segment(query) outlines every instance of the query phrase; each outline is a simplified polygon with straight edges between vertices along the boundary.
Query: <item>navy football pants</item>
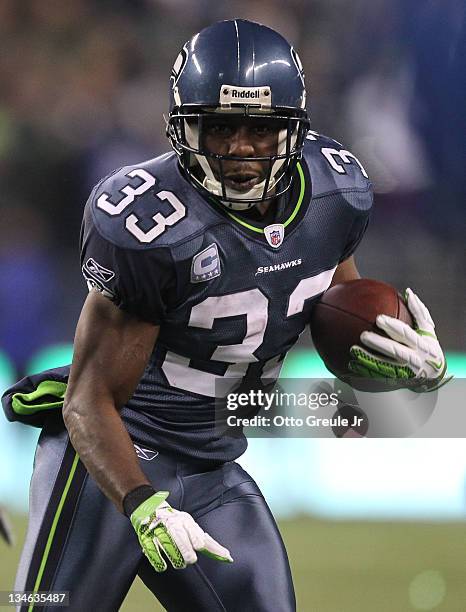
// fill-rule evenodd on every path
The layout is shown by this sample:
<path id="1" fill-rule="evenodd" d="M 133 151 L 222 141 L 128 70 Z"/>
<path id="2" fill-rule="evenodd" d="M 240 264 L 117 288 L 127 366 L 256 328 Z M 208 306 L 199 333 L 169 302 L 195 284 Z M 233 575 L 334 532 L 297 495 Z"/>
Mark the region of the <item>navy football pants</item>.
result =
<path id="1" fill-rule="evenodd" d="M 142 468 L 156 489 L 170 491 L 169 503 L 175 508 L 189 512 L 204 530 L 229 549 L 234 559 L 234 564 L 221 563 L 199 554 L 198 563 L 183 570 L 170 569 L 160 574 L 156 573 L 142 553 L 135 533 L 130 523 L 100 491 L 79 460 L 62 425 L 53 420 L 46 425 L 39 439 L 31 485 L 29 526 L 15 584 L 15 590 L 70 591 L 70 612 L 81 612 L 94 609 L 101 612 L 118 610 L 137 574 L 168 611 L 193 612 L 289 612 L 295 610 L 295 599 L 288 560 L 277 526 L 256 483 L 237 463 L 229 462 L 213 469 L 202 468 L 194 463 L 178 462 L 161 454 L 149 461 L 141 459 Z M 49 608 L 35 605 L 33 611 L 38 612 Z"/>

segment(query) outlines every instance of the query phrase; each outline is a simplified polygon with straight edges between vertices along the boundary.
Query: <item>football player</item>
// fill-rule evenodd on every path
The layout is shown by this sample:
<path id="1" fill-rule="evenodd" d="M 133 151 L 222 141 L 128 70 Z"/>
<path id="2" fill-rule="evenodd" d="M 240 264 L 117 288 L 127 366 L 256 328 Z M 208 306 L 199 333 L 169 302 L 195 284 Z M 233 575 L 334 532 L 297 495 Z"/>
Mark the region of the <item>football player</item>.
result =
<path id="1" fill-rule="evenodd" d="M 371 185 L 362 164 L 338 142 L 309 131 L 303 69 L 296 51 L 275 31 L 250 21 L 236 20 L 214 24 L 194 36 L 181 50 L 172 70 L 167 134 L 173 151 L 136 165 L 116 170 L 93 189 L 85 209 L 81 239 L 83 272 L 90 289 L 77 327 L 73 362 L 68 383 L 66 370 L 30 381 L 29 393 L 10 394 L 18 412 L 26 414 L 35 400 L 43 412 L 49 410 L 37 450 L 32 484 L 29 527 L 15 589 L 70 591 L 70 610 L 117 610 L 137 574 L 167 610 L 283 612 L 295 610 L 295 597 L 287 555 L 275 521 L 255 481 L 234 461 L 247 449 L 243 433 L 219 434 L 215 426 L 215 399 L 239 384 L 252 385 L 277 377 L 284 358 L 308 322 L 313 302 L 333 283 L 359 277 L 352 256 L 365 232 L 372 203 Z M 371 335 L 366 343 L 388 355 L 386 362 L 408 369 L 411 377 L 440 377 L 445 365 L 428 313 L 411 293 L 408 300 L 427 327 L 424 337 L 381 319 L 387 334 L 381 347 Z M 386 369 L 362 347 L 354 356 L 355 366 L 388 376 Z M 60 403 L 67 383 L 62 422 L 49 408 Z"/>

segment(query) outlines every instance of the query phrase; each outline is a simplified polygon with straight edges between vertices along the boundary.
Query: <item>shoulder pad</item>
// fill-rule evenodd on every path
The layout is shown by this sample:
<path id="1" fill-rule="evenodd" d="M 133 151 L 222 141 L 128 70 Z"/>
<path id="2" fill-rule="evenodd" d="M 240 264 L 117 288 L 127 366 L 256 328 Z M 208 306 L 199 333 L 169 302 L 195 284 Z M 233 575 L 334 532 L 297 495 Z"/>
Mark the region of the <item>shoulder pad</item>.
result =
<path id="1" fill-rule="evenodd" d="M 183 241 L 195 234 L 204 230 L 206 226 L 219 221 L 218 217 L 211 209 L 209 205 L 179 171 L 175 154 L 169 153 L 135 165 L 120 168 L 102 180 L 94 189 L 88 201 L 86 213 L 91 213 L 93 222 L 100 234 L 108 241 L 122 248 L 141 249 L 170 246 Z"/>
<path id="2" fill-rule="evenodd" d="M 307 135 L 303 153 L 303 159 L 307 163 L 311 176 L 313 197 L 336 191 L 371 191 L 371 185 L 366 170 L 358 159 L 340 143 L 326 136 L 310 131 Z"/>

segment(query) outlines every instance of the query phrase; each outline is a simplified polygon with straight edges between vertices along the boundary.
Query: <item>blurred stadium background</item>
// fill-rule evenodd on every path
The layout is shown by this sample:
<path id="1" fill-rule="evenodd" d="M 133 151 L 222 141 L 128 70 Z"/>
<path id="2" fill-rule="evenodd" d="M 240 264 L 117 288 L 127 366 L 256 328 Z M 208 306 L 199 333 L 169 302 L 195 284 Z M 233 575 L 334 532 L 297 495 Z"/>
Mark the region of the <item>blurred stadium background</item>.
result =
<path id="1" fill-rule="evenodd" d="M 466 377 L 465 239 L 466 153 L 466 45 L 464 0 L 289 0 L 285 3 L 277 0 L 99 0 L 0 0 L 0 184 L 0 392 L 24 374 L 69 361 L 74 328 L 86 291 L 79 271 L 78 240 L 82 208 L 93 184 L 111 169 L 159 154 L 167 149 L 162 114 L 166 112 L 169 73 L 182 43 L 201 28 L 217 20 L 236 17 L 253 19 L 280 30 L 298 50 L 306 70 L 313 129 L 336 138 L 360 157 L 374 182 L 377 202 L 371 226 L 356 256 L 362 275 L 384 280 L 402 289 L 410 285 L 429 305 L 455 375 Z M 411 610 L 466 611 L 465 457 L 463 440 L 431 440 L 253 440 L 243 462 L 262 486 L 281 524 L 294 569 L 300 610 L 322 612 L 407 612 Z M 25 529 L 28 486 L 37 431 L 0 421 L 0 505 L 8 509 L 16 530 L 16 545 L 9 549 L 0 541 L 0 589 L 10 588 Z M 307 337 L 287 362 L 287 375 L 294 376 L 323 372 Z M 136 584 L 123 610 L 155 609 L 153 600 Z"/>

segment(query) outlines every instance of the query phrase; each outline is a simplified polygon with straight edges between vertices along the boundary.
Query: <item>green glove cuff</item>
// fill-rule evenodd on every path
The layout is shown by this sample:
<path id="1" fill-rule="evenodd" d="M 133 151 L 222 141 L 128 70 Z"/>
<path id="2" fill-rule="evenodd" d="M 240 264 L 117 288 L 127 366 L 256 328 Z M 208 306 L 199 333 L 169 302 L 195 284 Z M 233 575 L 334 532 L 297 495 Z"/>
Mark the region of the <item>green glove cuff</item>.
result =
<path id="1" fill-rule="evenodd" d="M 169 497 L 169 491 L 159 491 L 151 496 L 136 508 L 130 517 L 131 522 L 135 530 L 138 532 L 143 521 L 153 514 L 160 505 Z"/>

